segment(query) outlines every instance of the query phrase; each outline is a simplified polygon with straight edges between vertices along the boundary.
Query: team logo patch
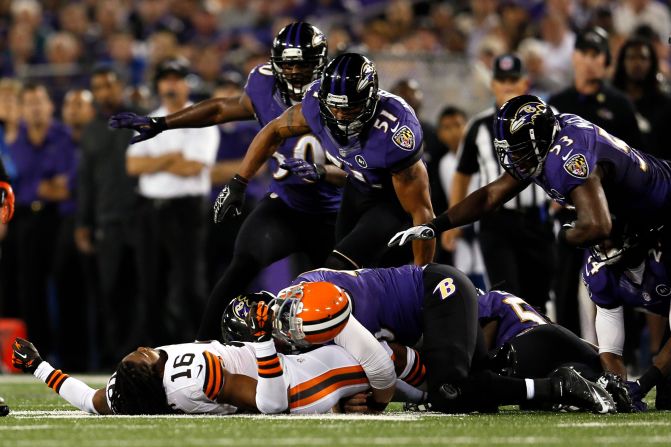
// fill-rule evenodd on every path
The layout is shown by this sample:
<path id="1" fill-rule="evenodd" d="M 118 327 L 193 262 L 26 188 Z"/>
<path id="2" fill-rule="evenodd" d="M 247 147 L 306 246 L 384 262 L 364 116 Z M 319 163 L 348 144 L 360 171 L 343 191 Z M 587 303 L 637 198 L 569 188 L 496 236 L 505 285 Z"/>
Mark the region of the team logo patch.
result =
<path id="1" fill-rule="evenodd" d="M 658 284 L 660 285 L 657 285 L 655 290 L 659 296 L 663 296 L 665 297 L 671 295 L 671 289 L 668 285 L 662 284 Z"/>
<path id="2" fill-rule="evenodd" d="M 583 154 L 575 154 L 568 159 L 564 164 L 564 168 L 570 175 L 574 177 L 583 179 L 588 177 L 589 173 L 589 166 L 586 159 Z"/>
<path id="3" fill-rule="evenodd" d="M 361 70 L 361 77 L 357 84 L 357 92 L 360 92 L 370 85 L 373 81 L 375 72 L 374 66 L 370 63 L 363 63 Z"/>
<path id="4" fill-rule="evenodd" d="M 415 138 L 414 134 L 411 129 L 407 126 L 403 126 L 395 132 L 392 137 L 393 142 L 400 148 L 404 150 L 411 151 L 415 148 Z"/>
<path id="5" fill-rule="evenodd" d="M 510 126 L 510 132 L 514 133 L 526 124 L 529 123 L 533 123 L 536 117 L 546 112 L 547 108 L 545 104 L 538 102 L 531 102 L 525 104 L 517 110 Z"/>
<path id="6" fill-rule="evenodd" d="M 356 155 L 355 157 L 355 161 L 363 168 L 368 168 L 366 160 L 360 155 Z"/>

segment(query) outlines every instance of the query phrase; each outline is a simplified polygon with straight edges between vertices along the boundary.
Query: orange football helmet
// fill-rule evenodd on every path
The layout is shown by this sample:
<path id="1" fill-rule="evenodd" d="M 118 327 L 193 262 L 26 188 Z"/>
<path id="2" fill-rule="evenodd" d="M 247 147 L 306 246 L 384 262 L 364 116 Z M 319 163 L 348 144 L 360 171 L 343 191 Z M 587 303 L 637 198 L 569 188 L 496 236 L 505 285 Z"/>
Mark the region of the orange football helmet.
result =
<path id="1" fill-rule="evenodd" d="M 300 347 L 326 343 L 334 339 L 342 330 L 346 324 L 352 311 L 352 303 L 346 291 L 331 283 L 323 282 L 305 282 L 285 288 L 278 293 L 277 298 L 270 303 L 270 307 L 274 310 L 275 315 L 274 326 L 274 336 Z"/>

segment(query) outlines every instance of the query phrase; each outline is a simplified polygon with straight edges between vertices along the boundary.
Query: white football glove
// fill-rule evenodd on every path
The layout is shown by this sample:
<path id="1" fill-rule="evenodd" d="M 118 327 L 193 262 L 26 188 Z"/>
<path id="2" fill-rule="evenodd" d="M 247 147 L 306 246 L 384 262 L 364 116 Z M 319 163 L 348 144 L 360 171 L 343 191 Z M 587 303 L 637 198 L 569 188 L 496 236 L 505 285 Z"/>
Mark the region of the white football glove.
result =
<path id="1" fill-rule="evenodd" d="M 407 241 L 418 240 L 429 240 L 435 238 L 435 232 L 433 228 L 427 225 L 421 225 L 412 227 L 404 231 L 399 232 L 388 242 L 388 246 L 391 247 L 398 245 L 400 246 L 404 245 Z"/>

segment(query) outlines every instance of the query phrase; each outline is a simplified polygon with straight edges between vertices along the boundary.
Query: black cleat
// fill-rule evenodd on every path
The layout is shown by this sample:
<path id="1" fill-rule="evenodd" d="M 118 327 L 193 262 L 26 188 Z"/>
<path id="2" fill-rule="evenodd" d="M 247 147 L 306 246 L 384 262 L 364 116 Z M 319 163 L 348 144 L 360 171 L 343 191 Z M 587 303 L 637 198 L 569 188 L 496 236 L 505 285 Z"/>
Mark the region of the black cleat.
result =
<path id="1" fill-rule="evenodd" d="M 584 379 L 573 367 L 561 367 L 550 373 L 550 378 L 554 380 L 559 389 L 560 403 L 566 405 L 577 407 L 577 408 L 602 414 L 609 413 L 614 413 L 616 409 L 615 403 L 609 393 L 600 386 L 595 383 Z"/>
<path id="2" fill-rule="evenodd" d="M 4 399 L 1 396 L 0 398 L 0 417 L 3 417 L 8 415 L 10 411 L 10 410 Z"/>

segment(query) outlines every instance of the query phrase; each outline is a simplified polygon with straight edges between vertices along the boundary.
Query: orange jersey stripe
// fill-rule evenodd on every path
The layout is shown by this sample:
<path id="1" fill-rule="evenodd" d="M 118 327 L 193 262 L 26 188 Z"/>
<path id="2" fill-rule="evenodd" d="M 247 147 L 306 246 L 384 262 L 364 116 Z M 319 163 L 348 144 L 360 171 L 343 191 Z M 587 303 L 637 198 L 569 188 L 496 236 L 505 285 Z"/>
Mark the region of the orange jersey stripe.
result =
<path id="1" fill-rule="evenodd" d="M 53 387 L 54 391 L 58 393 L 60 389 L 60 388 L 66 379 L 70 377 L 66 374 L 61 374 L 57 380 L 55 382 Z"/>
<path id="2" fill-rule="evenodd" d="M 259 368 L 258 372 L 260 376 L 270 375 L 275 374 L 282 374 L 283 371 L 281 365 L 279 365 L 275 367 L 270 369 L 261 369 Z"/>
<path id="3" fill-rule="evenodd" d="M 206 360 L 205 382 L 203 387 L 203 391 L 210 400 L 215 401 L 223 385 L 223 369 L 220 358 L 206 350 L 203 354 Z"/>
<path id="4" fill-rule="evenodd" d="M 346 367 L 338 368 L 329 371 L 306 382 L 301 383 L 290 389 L 289 394 L 290 398 L 297 394 L 305 391 L 337 375 L 347 374 L 354 373 L 361 373 L 365 374 L 362 367 L 358 365 Z"/>
<path id="5" fill-rule="evenodd" d="M 209 398 L 212 394 L 213 389 L 214 387 L 215 367 L 212 356 L 207 350 L 204 354 L 207 363 L 206 366 L 206 373 L 207 380 L 205 388 L 205 393 Z"/>
<path id="6" fill-rule="evenodd" d="M 275 358 L 268 360 L 263 361 L 257 360 L 257 365 L 260 367 L 266 366 L 271 366 L 272 364 L 279 363 L 279 359 L 280 358 L 276 357 Z"/>
<path id="7" fill-rule="evenodd" d="M 54 384 L 62 374 L 62 371 L 60 370 L 55 370 L 52 374 L 50 379 L 48 379 L 47 386 L 53 389 L 53 386 Z"/>
<path id="8" fill-rule="evenodd" d="M 340 381 L 332 384 L 316 393 L 308 397 L 291 402 L 289 404 L 290 409 L 293 409 L 309 405 L 325 397 L 329 394 L 343 387 L 361 384 L 367 384 L 369 380 L 365 377 L 358 378 Z"/>

